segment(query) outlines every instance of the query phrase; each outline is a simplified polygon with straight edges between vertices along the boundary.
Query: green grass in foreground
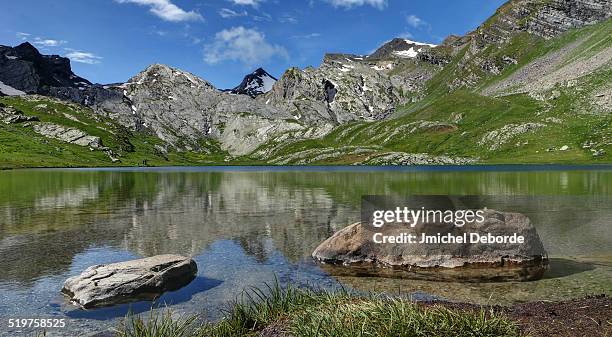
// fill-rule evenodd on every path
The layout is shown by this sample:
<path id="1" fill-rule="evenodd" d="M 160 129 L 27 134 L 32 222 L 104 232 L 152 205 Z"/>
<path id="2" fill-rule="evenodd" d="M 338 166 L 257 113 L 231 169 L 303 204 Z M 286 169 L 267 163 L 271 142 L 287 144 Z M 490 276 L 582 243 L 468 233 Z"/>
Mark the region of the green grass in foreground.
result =
<path id="1" fill-rule="evenodd" d="M 483 309 L 476 312 L 451 310 L 441 306 L 422 307 L 404 299 L 381 296 L 360 297 L 343 292 L 316 291 L 292 288 L 282 289 L 277 285 L 262 290 L 256 289 L 245 293 L 226 313 L 226 318 L 215 324 L 202 323 L 194 316 L 174 318 L 170 312 L 140 316 L 128 316 L 117 330 L 117 337 L 175 337 L 273 336 L 320 336 L 333 337 L 376 336 L 519 336 L 518 328 L 515 324 L 499 314 Z M 265 333 L 273 330 L 274 334 Z"/>

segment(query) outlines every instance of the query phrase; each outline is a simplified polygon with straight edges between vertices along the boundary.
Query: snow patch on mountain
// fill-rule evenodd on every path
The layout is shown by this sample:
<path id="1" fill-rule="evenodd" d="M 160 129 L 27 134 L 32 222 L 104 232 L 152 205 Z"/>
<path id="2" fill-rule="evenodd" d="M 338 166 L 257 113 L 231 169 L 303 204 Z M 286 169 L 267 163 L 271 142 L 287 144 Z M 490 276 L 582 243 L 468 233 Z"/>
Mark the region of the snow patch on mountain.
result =
<path id="1" fill-rule="evenodd" d="M 252 73 L 244 77 L 244 78 L 240 85 L 231 90 L 231 93 L 238 94 L 248 95 L 252 97 L 255 97 L 259 95 L 264 94 L 270 91 L 277 80 L 263 69 L 259 68 Z"/>
<path id="2" fill-rule="evenodd" d="M 12 96 L 18 96 L 25 95 L 26 93 L 22 91 L 16 89 L 12 87 L 7 85 L 0 81 L 0 93 L 1 95 Z"/>
<path id="3" fill-rule="evenodd" d="M 415 58 L 420 53 L 431 48 L 436 47 L 436 45 L 428 43 L 418 42 L 401 38 L 396 38 L 385 43 L 370 55 L 368 57 L 369 60 L 385 60 L 392 59 L 396 57 L 403 58 Z"/>
<path id="4" fill-rule="evenodd" d="M 410 49 L 406 50 L 399 51 L 395 51 L 394 50 L 393 55 L 404 58 L 414 58 L 423 50 L 421 49 L 415 50 L 412 46 Z"/>
<path id="5" fill-rule="evenodd" d="M 406 43 L 415 45 L 420 46 L 425 46 L 432 47 L 437 47 L 437 45 L 433 44 L 425 43 L 414 41 L 408 39 L 404 39 L 404 40 Z"/>
<path id="6" fill-rule="evenodd" d="M 392 52 L 393 55 L 403 58 L 413 58 L 417 57 L 419 53 L 423 52 L 423 46 L 434 48 L 432 47 L 436 47 L 436 45 L 427 43 L 418 42 L 410 40 L 405 39 L 404 41 L 409 44 L 412 45 L 408 50 L 400 50 Z M 421 48 L 416 49 L 415 46 L 421 46 Z"/>

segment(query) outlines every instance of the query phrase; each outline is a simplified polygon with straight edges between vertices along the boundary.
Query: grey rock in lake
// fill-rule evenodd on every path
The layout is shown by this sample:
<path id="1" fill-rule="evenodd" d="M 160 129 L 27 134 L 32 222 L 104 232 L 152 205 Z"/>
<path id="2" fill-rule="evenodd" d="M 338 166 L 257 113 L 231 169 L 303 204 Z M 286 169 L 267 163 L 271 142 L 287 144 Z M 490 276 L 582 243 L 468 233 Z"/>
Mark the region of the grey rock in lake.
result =
<path id="1" fill-rule="evenodd" d="M 312 254 L 315 260 L 331 265 L 326 268 L 330 273 L 338 275 L 374 275 L 378 276 L 441 280 L 480 281 L 522 281 L 540 279 L 548 265 L 547 254 L 537 233 L 529 218 L 522 214 L 485 210 L 483 222 L 468 222 L 460 229 L 452 224 L 432 223 L 421 223 L 412 228 L 404 224 L 388 225 L 378 228 L 360 223 L 356 223 L 339 231 L 319 245 Z M 466 233 L 474 233 L 498 235 L 511 235 L 516 233 L 526 241 L 522 244 L 502 243 L 489 244 L 481 243 L 420 243 L 422 232 L 431 235 L 448 233 L 459 235 Z M 404 233 L 417 235 L 417 243 L 375 243 L 372 236 L 376 233 L 381 233 L 386 236 L 397 236 Z"/>
<path id="2" fill-rule="evenodd" d="M 197 265 L 191 258 L 175 255 L 160 255 L 136 260 L 103 265 L 97 265 L 87 268 L 82 274 L 72 277 L 65 281 L 62 292 L 70 297 L 72 301 L 84 308 L 91 308 L 111 305 L 145 299 L 154 299 L 164 292 L 178 289 L 188 284 L 195 278 L 197 271 Z"/>

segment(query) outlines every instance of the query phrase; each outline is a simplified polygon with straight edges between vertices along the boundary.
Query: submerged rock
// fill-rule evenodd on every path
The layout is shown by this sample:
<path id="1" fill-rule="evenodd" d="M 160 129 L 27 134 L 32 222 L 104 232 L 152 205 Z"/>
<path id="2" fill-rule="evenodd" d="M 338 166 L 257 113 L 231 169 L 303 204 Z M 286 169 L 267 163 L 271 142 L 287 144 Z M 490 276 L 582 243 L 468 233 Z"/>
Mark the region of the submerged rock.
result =
<path id="1" fill-rule="evenodd" d="M 87 268 L 82 274 L 72 277 L 65 281 L 62 292 L 70 297 L 72 301 L 85 308 L 106 306 L 138 300 L 153 299 L 165 292 L 178 289 L 188 284 L 194 279 L 197 272 L 197 265 L 191 258 L 175 255 L 161 255 L 141 259 L 104 265 L 97 265 Z"/>
<path id="2" fill-rule="evenodd" d="M 312 254 L 315 260 L 329 265 L 323 267 L 333 275 L 361 275 L 438 280 L 467 281 L 523 281 L 540 279 L 548 265 L 548 257 L 534 226 L 526 216 L 518 213 L 508 213 L 489 210 L 484 210 L 484 222 L 469 222 L 460 228 L 450 224 L 428 223 L 419 223 L 414 228 L 404 225 L 388 225 L 378 228 L 360 223 L 356 223 L 339 231 L 319 245 Z M 515 235 L 524 237 L 524 243 L 486 243 L 470 241 L 470 232 L 482 235 L 507 236 Z M 463 243 L 421 243 L 422 235 L 435 236 L 439 233 L 460 236 L 467 232 L 468 241 Z M 397 237 L 407 234 L 415 235 L 415 243 L 378 243 L 373 240 L 376 233 L 378 242 L 383 237 Z"/>

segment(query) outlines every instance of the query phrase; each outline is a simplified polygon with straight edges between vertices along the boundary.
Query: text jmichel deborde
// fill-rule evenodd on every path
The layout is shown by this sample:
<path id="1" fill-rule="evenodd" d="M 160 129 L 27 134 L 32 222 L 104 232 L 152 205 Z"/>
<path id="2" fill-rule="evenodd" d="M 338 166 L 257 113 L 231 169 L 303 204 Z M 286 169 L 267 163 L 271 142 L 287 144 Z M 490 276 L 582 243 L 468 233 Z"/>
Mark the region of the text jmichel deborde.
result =
<path id="1" fill-rule="evenodd" d="M 468 223 L 473 223 L 482 224 L 485 220 L 485 210 L 434 210 L 422 208 L 420 209 L 411 209 L 407 207 L 397 207 L 393 210 L 376 210 L 372 212 L 372 225 L 376 228 L 380 228 L 388 224 L 404 224 L 413 229 L 419 223 L 438 223 L 451 224 L 455 227 L 460 228 L 464 226 Z M 474 243 L 491 244 L 499 244 L 503 243 L 518 244 L 524 243 L 524 237 L 515 233 L 511 235 L 493 235 L 489 233 L 466 232 L 457 234 L 449 233 L 439 233 L 433 234 L 419 233 L 402 233 L 394 235 L 386 235 L 382 233 L 375 233 L 372 238 L 373 242 L 379 244 L 455 244 Z"/>

